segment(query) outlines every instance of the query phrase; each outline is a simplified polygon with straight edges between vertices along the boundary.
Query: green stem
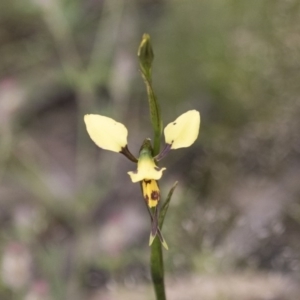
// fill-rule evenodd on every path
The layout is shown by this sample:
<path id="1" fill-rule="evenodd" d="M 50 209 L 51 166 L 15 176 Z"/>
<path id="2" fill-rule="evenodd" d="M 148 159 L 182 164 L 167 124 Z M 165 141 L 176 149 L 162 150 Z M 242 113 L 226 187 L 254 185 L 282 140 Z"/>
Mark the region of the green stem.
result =
<path id="1" fill-rule="evenodd" d="M 151 246 L 151 257 L 150 262 L 152 279 L 154 286 L 156 297 L 157 300 L 165 300 L 166 298 L 164 284 L 164 268 L 163 261 L 162 246 L 161 241 L 156 237 Z M 178 183 L 179 182 L 175 182 L 169 192 L 167 197 L 165 201 L 161 207 L 158 221 L 158 225 L 161 230 L 162 228 L 167 211 L 174 191 Z"/>
<path id="2" fill-rule="evenodd" d="M 160 143 L 162 128 L 162 123 L 159 105 L 155 94 L 153 90 L 152 83 L 152 64 L 154 57 L 153 50 L 151 44 L 150 37 L 148 34 L 144 34 L 138 50 L 138 54 L 140 66 L 141 73 L 146 87 L 150 112 L 150 117 L 154 133 L 153 152 L 154 157 L 159 154 L 160 148 Z M 153 242 L 151 246 L 151 253 L 150 264 L 152 279 L 157 300 L 166 300 L 165 288 L 164 283 L 164 269 L 162 247 L 160 240 L 156 237 Z M 149 212 L 151 216 L 151 212 L 149 211 Z M 159 225 L 160 229 L 162 227 Z"/>
<path id="3" fill-rule="evenodd" d="M 153 152 L 154 156 L 158 155 L 158 154 L 160 150 L 160 141 L 162 129 L 162 124 L 160 112 L 160 108 L 155 94 L 154 93 L 151 82 L 151 78 L 147 77 L 146 77 L 144 73 L 142 73 L 143 77 L 147 90 L 149 104 L 150 110 L 150 115 L 154 132 Z"/>
<path id="4" fill-rule="evenodd" d="M 164 270 L 163 257 L 161 244 L 159 239 L 155 237 L 155 239 L 151 246 L 151 256 L 150 260 L 151 272 L 152 279 L 157 300 L 166 300 L 165 288 L 164 283 Z"/>
<path id="5" fill-rule="evenodd" d="M 153 152 L 154 156 L 158 155 L 160 148 L 160 141 L 162 129 L 162 123 L 159 104 L 158 102 L 152 86 L 152 64 L 154 57 L 153 50 L 151 44 L 150 37 L 148 34 L 144 34 L 140 45 L 138 50 L 138 54 L 140 66 L 140 70 L 147 90 L 148 100 L 150 112 L 150 117 L 152 125 L 154 131 L 154 135 Z"/>

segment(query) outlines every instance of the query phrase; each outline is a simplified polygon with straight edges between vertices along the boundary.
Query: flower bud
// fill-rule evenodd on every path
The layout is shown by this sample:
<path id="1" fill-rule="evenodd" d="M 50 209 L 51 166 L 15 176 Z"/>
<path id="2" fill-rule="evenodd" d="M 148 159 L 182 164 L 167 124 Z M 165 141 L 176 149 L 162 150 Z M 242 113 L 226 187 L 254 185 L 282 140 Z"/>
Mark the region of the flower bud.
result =
<path id="1" fill-rule="evenodd" d="M 141 68 L 143 72 L 144 73 L 149 74 L 152 64 L 154 57 L 154 55 L 151 43 L 149 34 L 144 34 L 138 50 L 138 55 Z"/>

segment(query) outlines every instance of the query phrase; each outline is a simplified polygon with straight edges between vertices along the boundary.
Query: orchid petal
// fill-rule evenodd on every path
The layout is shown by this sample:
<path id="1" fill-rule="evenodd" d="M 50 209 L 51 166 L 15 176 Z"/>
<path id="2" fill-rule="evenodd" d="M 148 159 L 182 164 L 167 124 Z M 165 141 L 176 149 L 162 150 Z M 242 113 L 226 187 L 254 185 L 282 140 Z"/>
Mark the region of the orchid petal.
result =
<path id="1" fill-rule="evenodd" d="M 166 144 L 171 144 L 171 149 L 175 149 L 187 147 L 191 146 L 194 143 L 198 136 L 200 127 L 200 113 L 195 110 L 191 110 L 179 116 L 175 121 L 170 123 L 166 126 L 164 130 L 165 140 Z"/>
<path id="2" fill-rule="evenodd" d="M 121 123 L 117 122 L 111 118 L 100 115 L 89 114 L 84 116 L 84 119 L 86 126 L 87 131 L 90 137 L 94 142 L 98 146 L 103 149 L 112 151 L 117 152 L 121 152 L 123 148 L 125 148 L 127 144 L 127 138 L 128 132 L 125 126 Z"/>

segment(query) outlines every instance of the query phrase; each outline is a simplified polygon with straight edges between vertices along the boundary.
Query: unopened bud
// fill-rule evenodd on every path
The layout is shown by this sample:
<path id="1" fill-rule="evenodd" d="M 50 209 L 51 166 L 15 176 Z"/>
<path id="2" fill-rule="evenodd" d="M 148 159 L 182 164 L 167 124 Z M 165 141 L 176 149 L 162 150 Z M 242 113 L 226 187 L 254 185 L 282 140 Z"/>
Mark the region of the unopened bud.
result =
<path id="1" fill-rule="evenodd" d="M 141 69 L 145 76 L 146 75 L 151 75 L 151 68 L 154 57 L 154 55 L 150 39 L 150 35 L 148 34 L 144 34 L 138 50 L 138 55 Z"/>

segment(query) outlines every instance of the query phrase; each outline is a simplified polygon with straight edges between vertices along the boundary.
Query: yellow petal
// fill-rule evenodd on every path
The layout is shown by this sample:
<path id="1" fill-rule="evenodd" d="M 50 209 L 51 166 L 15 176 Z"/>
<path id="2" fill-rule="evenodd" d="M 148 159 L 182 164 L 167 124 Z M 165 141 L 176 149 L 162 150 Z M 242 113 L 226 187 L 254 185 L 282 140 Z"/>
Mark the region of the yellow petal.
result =
<path id="1" fill-rule="evenodd" d="M 120 152 L 127 144 L 127 138 L 128 132 L 126 128 L 123 124 L 117 122 L 111 118 L 100 115 L 89 114 L 84 116 L 84 119 L 86 126 L 87 131 L 90 137 L 94 142 L 98 146 L 103 149 L 112 151 L 116 152 Z"/>
<path id="2" fill-rule="evenodd" d="M 147 204 L 150 208 L 155 207 L 156 207 L 160 199 L 160 193 L 159 188 L 156 181 L 154 180 L 143 180 L 142 183 L 143 195 L 147 203 Z"/>
<path id="3" fill-rule="evenodd" d="M 162 172 L 167 168 L 160 168 L 155 165 L 154 160 L 152 157 L 148 157 L 144 156 L 144 157 L 139 159 L 138 162 L 137 171 L 132 171 L 127 173 L 130 175 L 132 182 L 137 182 L 146 179 L 151 179 L 158 180 L 162 177 Z"/>
<path id="4" fill-rule="evenodd" d="M 191 146 L 194 143 L 198 136 L 200 127 L 200 113 L 195 110 L 191 110 L 179 116 L 174 122 L 170 123 L 166 126 L 164 130 L 165 140 L 166 144 L 171 144 L 171 149 L 175 149 L 187 147 Z"/>

